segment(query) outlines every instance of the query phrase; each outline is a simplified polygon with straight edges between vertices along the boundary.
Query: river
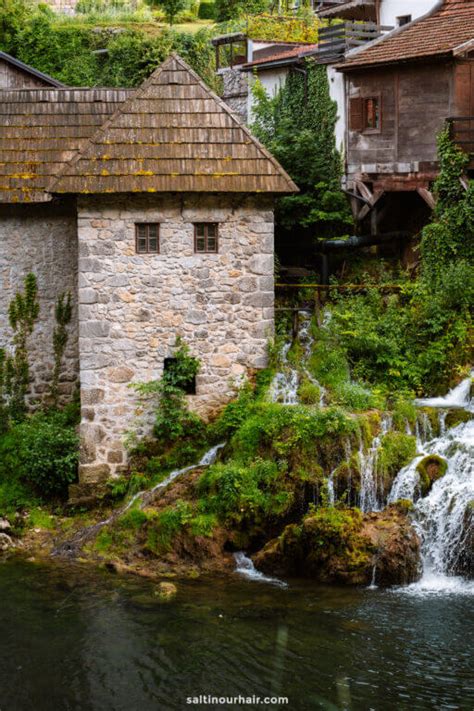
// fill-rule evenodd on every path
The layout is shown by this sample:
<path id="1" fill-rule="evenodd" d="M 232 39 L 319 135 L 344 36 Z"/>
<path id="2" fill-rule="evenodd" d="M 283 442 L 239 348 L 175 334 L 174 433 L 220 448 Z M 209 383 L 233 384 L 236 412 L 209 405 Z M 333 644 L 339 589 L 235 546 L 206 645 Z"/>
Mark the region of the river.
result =
<path id="1" fill-rule="evenodd" d="M 473 603 L 472 588 L 425 592 L 418 585 L 399 590 L 330 588 L 303 581 L 291 581 L 287 589 L 238 577 L 178 581 L 178 596 L 166 604 L 155 597 L 152 583 L 137 578 L 116 576 L 87 567 L 65 564 L 42 565 L 12 560 L 0 563 L 0 711 L 171 711 L 189 708 L 254 708 L 258 706 L 188 706 L 187 697 L 202 695 L 288 696 L 287 706 L 259 705 L 260 709 L 288 708 L 292 711 L 320 709 L 365 711 L 474 709 L 474 689 L 471 654 L 474 647 L 474 628 L 469 623 Z"/>

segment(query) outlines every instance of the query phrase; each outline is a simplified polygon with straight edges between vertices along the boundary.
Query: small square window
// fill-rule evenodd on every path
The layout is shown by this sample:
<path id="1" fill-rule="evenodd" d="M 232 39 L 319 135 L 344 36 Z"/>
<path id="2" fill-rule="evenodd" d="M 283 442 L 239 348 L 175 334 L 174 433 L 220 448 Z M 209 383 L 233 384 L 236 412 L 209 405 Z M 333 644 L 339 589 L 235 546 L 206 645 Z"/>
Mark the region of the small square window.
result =
<path id="1" fill-rule="evenodd" d="M 397 17 L 397 23 L 399 27 L 403 26 L 410 23 L 412 20 L 412 15 L 405 15 Z"/>
<path id="2" fill-rule="evenodd" d="M 182 389 L 186 394 L 191 395 L 196 395 L 196 376 L 194 376 L 182 384 Z M 164 358 L 164 372 L 171 371 L 175 368 L 177 363 L 177 359 L 172 357 Z"/>
<path id="3" fill-rule="evenodd" d="M 195 223 L 195 239 L 194 241 L 196 253 L 218 253 L 218 223 Z"/>
<path id="4" fill-rule="evenodd" d="M 159 253 L 160 249 L 159 238 L 159 223 L 140 223 L 136 225 L 136 237 L 135 235 L 136 252 L 140 254 Z"/>

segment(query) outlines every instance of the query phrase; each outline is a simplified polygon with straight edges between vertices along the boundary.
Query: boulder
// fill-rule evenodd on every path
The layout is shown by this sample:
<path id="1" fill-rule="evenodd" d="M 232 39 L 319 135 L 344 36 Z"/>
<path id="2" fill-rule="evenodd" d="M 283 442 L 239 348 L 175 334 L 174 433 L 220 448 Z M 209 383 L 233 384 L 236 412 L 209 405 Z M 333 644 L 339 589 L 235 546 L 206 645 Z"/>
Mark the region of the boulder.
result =
<path id="1" fill-rule="evenodd" d="M 405 584 L 416 581 L 420 575 L 419 539 L 404 509 L 394 505 L 389 507 L 382 512 L 363 514 L 357 509 L 319 508 L 307 515 L 300 524 L 289 524 L 278 538 L 271 540 L 252 557 L 256 568 L 269 575 L 280 577 L 302 576 L 312 578 L 324 583 L 341 583 L 353 585 L 367 585 L 372 582 L 375 573 L 375 583 L 382 586 Z"/>
<path id="2" fill-rule="evenodd" d="M 3 532 L 1 532 L 0 535 L 0 552 L 5 552 L 11 548 L 15 547 L 13 541 L 10 537 L 10 536 Z"/>
<path id="3" fill-rule="evenodd" d="M 420 479 L 420 488 L 421 496 L 424 497 L 428 495 L 435 481 L 444 476 L 447 470 L 447 464 L 446 460 L 439 456 L 434 454 L 425 456 L 418 464 L 417 469 Z"/>
<path id="4" fill-rule="evenodd" d="M 157 587 L 155 591 L 155 595 L 162 601 L 168 601 L 172 599 L 176 596 L 177 592 L 177 587 L 173 583 L 167 582 L 160 582 Z"/>
<path id="5" fill-rule="evenodd" d="M 0 518 L 0 532 L 7 532 L 11 530 L 11 526 L 10 522 L 6 519 L 2 518 Z"/>

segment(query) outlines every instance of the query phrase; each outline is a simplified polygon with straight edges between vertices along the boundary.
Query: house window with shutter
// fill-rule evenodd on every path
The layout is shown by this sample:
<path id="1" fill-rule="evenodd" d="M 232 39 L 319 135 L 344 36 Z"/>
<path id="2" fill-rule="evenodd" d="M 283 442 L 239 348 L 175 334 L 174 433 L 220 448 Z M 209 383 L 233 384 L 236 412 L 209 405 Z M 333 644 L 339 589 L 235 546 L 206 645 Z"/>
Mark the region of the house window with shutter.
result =
<path id="1" fill-rule="evenodd" d="M 369 97 L 358 97 L 350 99 L 350 130 L 354 131 L 371 133 L 379 133 L 381 130 L 382 119 L 381 112 L 381 96 L 371 96 Z"/>
<path id="2" fill-rule="evenodd" d="M 194 248 L 196 253 L 218 253 L 218 225 L 215 223 L 198 223 L 194 225 L 195 230 L 194 241 Z"/>
<path id="3" fill-rule="evenodd" d="M 156 254 L 160 252 L 159 235 L 159 223 L 140 223 L 135 225 L 135 239 L 136 253 L 141 254 Z"/>

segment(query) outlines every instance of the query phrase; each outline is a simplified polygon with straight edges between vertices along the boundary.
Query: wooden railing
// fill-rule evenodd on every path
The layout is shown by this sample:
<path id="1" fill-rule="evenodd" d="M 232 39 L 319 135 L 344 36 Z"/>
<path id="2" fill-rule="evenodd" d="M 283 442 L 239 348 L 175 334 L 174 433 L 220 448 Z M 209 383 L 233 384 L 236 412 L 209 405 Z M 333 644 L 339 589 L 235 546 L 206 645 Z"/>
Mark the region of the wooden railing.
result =
<path id="1" fill-rule="evenodd" d="M 347 51 L 354 48 L 376 39 L 386 32 L 394 28 L 380 25 L 372 22 L 352 22 L 348 21 L 335 24 L 319 29 L 317 57 L 322 60 L 333 60 L 342 59 Z"/>
<path id="2" fill-rule="evenodd" d="M 447 119 L 448 124 L 450 131 L 450 135 L 454 143 L 455 143 L 467 153 L 470 155 L 470 167 L 474 169 L 474 116 L 462 116 L 460 117 L 451 117 Z"/>

